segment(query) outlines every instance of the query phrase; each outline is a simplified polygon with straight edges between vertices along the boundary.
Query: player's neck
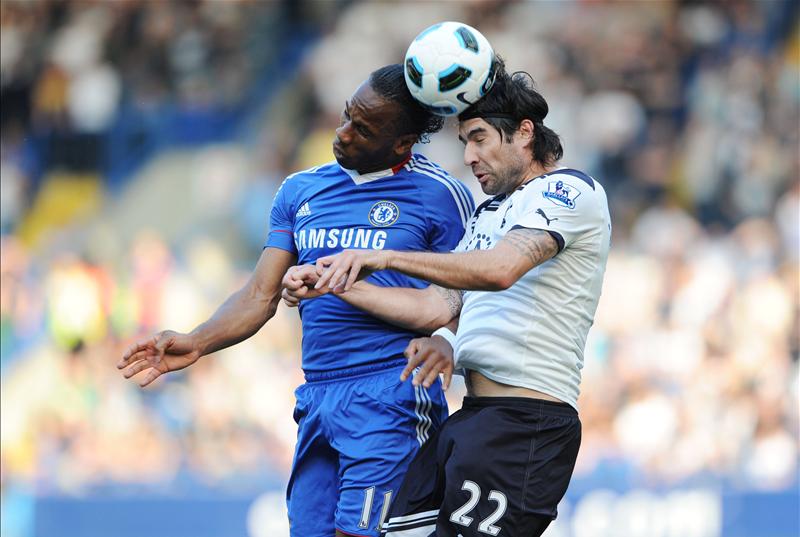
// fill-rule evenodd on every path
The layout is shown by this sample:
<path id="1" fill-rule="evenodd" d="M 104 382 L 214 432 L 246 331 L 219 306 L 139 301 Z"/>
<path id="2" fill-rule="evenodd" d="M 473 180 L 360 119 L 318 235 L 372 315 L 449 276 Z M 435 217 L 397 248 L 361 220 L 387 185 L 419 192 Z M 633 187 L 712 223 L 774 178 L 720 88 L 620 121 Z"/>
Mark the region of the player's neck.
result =
<path id="1" fill-rule="evenodd" d="M 516 188 L 533 179 L 557 169 L 557 166 L 546 166 L 536 161 L 532 161 L 523 174 L 521 174 L 519 181 L 515 187 Z"/>
<path id="2" fill-rule="evenodd" d="M 371 166 L 367 169 L 357 169 L 356 171 L 361 175 L 366 175 L 372 173 L 379 172 L 391 169 L 396 174 L 411 158 L 411 152 L 406 154 L 391 162 L 387 162 L 383 164 Z"/>

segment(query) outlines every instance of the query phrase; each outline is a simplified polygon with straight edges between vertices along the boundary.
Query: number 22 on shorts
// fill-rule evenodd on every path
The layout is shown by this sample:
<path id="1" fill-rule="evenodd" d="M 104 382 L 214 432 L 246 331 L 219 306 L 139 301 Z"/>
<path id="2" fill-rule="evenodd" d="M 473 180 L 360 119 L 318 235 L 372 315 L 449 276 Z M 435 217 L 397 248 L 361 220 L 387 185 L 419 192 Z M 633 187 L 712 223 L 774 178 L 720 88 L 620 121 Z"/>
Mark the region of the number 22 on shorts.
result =
<path id="1" fill-rule="evenodd" d="M 481 497 L 481 490 L 479 484 L 466 479 L 460 489 L 469 492 L 470 496 L 468 500 L 464 505 L 453 512 L 450 517 L 450 521 L 463 526 L 468 527 L 473 521 L 472 517 L 466 515 L 473 510 L 478 503 Z M 491 501 L 496 503 L 497 507 L 494 512 L 479 523 L 478 531 L 494 536 L 498 535 L 501 529 L 500 527 L 493 525 L 505 514 L 507 507 L 507 498 L 502 492 L 495 490 L 491 490 L 487 497 Z"/>

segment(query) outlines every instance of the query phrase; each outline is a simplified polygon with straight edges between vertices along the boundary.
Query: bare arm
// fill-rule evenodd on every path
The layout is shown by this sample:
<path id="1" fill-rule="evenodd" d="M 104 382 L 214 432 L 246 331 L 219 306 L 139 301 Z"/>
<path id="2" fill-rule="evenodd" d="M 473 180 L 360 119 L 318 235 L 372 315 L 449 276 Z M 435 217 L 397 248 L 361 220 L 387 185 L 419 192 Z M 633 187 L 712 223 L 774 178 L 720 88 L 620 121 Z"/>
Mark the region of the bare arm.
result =
<path id="1" fill-rule="evenodd" d="M 280 299 L 281 280 L 285 271 L 296 262 L 296 255 L 277 248 L 267 248 L 263 252 L 251 277 L 244 287 L 229 297 L 208 320 L 187 334 L 167 330 L 139 341 L 130 346 L 117 364 L 117 368 L 123 370 L 124 377 L 129 378 L 148 368 L 147 374 L 138 382 L 142 386 L 146 386 L 164 373 L 179 370 L 192 365 L 202 356 L 215 352 L 244 340 L 256 333 L 274 314 Z"/>
<path id="2" fill-rule="evenodd" d="M 376 270 L 393 269 L 411 276 L 427 280 L 440 286 L 453 289 L 497 291 L 509 288 L 529 270 L 551 258 L 559 251 L 556 240 L 546 231 L 535 229 L 520 228 L 510 231 L 493 249 L 456 253 L 439 253 L 360 250 L 347 250 L 337 255 L 321 258 L 317 263 L 318 270 L 324 272 L 315 286 L 321 288 L 327 285 L 334 285 L 337 292 L 341 289 L 349 290 L 362 270 Z"/>
<path id="3" fill-rule="evenodd" d="M 388 323 L 419 332 L 429 334 L 459 315 L 462 303 L 461 292 L 432 285 L 424 289 L 382 287 L 360 280 L 347 292 L 336 295 L 346 302 Z M 318 290 L 311 289 L 319 277 L 314 265 L 304 265 L 290 268 L 283 280 L 283 296 L 289 306 L 296 306 L 302 299 L 311 299 L 330 292 L 329 288 Z"/>
<path id="4" fill-rule="evenodd" d="M 250 278 L 243 288 L 231 295 L 208 320 L 194 329 L 189 335 L 195 339 L 201 355 L 207 355 L 240 342 L 252 336 L 274 315 L 280 300 L 281 282 L 283 275 L 296 261 L 296 256 L 288 251 L 276 248 L 265 248 Z"/>
<path id="5" fill-rule="evenodd" d="M 424 289 L 381 287 L 361 281 L 352 287 L 350 291 L 337 295 L 343 300 L 390 324 L 428 334 L 445 325 L 460 314 L 462 302 L 461 292 L 432 285 Z"/>

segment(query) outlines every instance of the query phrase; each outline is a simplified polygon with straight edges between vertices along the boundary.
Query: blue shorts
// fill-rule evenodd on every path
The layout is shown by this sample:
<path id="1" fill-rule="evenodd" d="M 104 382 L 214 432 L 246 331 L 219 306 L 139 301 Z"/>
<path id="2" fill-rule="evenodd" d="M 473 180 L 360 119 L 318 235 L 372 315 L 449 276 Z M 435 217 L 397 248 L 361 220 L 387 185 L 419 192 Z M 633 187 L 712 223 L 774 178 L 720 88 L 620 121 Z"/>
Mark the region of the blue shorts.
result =
<path id="1" fill-rule="evenodd" d="M 330 374 L 306 375 L 307 382 L 297 389 L 294 417 L 299 426 L 296 450 L 287 492 L 287 503 L 292 537 L 332 537 L 335 529 L 347 534 L 361 536 L 379 536 L 381 524 L 387 515 L 392 496 L 398 489 L 409 464 L 420 447 L 444 421 L 448 414 L 446 401 L 439 381 L 430 388 L 414 387 L 409 380 L 401 383 L 399 376 L 406 362 L 402 359 L 389 364 L 383 363 Z"/>

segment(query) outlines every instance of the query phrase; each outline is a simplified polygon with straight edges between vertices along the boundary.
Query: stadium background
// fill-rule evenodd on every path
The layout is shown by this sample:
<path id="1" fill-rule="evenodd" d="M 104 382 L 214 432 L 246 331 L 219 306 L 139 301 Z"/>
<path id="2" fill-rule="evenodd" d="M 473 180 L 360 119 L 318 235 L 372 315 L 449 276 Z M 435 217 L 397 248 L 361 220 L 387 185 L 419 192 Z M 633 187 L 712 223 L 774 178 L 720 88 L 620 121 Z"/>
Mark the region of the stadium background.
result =
<path id="1" fill-rule="evenodd" d="M 581 401 L 585 437 L 573 482 L 549 537 L 783 537 L 798 536 L 798 257 L 800 49 L 797 2 L 778 0 L 719 2 L 424 2 L 108 1 L 1 0 L 0 79 L 2 85 L 0 326 L 2 330 L 2 537 L 260 537 L 286 534 L 282 495 L 294 443 L 293 390 L 303 380 L 298 367 L 300 333 L 297 315 L 285 308 L 256 336 L 144 391 L 123 379 L 113 365 L 132 338 L 162 328 L 190 330 L 245 280 L 260 252 L 273 194 L 286 173 L 331 160 L 330 142 L 343 102 L 373 68 L 400 60 L 415 33 L 437 20 L 459 20 L 478 27 L 513 68 L 531 71 L 552 109 L 547 121 L 565 139 L 565 162 L 597 176 L 608 189 L 615 229 L 603 295 L 588 345 Z M 475 188 L 450 125 L 420 149 Z M 449 398 L 456 409 L 464 388 L 455 387 Z"/>

